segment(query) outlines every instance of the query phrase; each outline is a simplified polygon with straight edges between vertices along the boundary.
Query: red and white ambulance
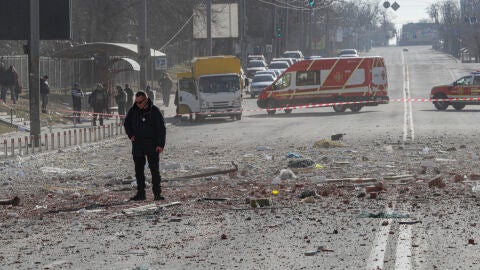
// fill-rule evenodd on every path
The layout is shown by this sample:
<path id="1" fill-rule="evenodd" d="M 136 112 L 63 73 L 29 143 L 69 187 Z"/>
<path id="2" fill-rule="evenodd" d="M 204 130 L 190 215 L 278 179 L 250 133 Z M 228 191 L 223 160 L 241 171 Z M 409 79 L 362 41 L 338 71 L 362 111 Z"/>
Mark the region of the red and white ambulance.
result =
<path id="1" fill-rule="evenodd" d="M 310 105 L 332 106 L 335 112 L 343 112 L 348 108 L 357 113 L 364 106 L 375 106 L 389 103 L 387 72 L 383 57 L 372 56 L 374 57 L 333 58 L 325 58 L 313 60 L 304 60 L 296 63 L 287 69 L 272 85 L 265 88 L 258 97 L 257 104 L 260 108 L 265 108 L 269 114 L 274 114 L 278 108 L 283 108 L 286 113 L 291 113 L 292 107 Z"/>

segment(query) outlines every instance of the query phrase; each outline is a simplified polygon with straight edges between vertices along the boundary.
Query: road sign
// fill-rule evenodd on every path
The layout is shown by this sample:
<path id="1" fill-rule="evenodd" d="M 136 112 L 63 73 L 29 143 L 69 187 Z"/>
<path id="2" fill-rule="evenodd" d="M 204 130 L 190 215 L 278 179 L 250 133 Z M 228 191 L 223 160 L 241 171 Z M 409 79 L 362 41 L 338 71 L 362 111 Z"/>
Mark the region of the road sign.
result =
<path id="1" fill-rule="evenodd" d="M 156 70 L 166 70 L 167 68 L 167 61 L 166 57 L 154 57 L 155 67 Z"/>
<path id="2" fill-rule="evenodd" d="M 265 48 L 266 53 L 272 53 L 273 49 L 272 51 L 272 44 L 267 44 L 266 43 Z"/>

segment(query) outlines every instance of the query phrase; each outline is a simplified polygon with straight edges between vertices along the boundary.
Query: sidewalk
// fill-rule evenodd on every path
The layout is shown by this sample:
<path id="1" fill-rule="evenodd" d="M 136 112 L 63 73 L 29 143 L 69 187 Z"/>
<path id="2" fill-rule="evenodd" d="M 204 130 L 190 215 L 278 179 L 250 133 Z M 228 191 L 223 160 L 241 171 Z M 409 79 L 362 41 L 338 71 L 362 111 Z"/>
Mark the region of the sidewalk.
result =
<path id="1" fill-rule="evenodd" d="M 116 136 L 124 135 L 123 126 L 120 122 L 119 118 L 116 117 L 104 118 L 104 126 L 92 126 L 91 118 L 83 118 L 81 124 L 74 125 L 73 122 L 66 124 L 58 124 L 50 126 L 41 126 L 41 145 L 37 151 L 52 150 L 59 147 L 67 147 L 90 142 L 96 142 Z M 30 141 L 30 133 L 24 130 L 17 130 L 19 131 L 2 134 L 0 136 L 0 157 L 2 158 L 20 153 L 29 153 Z M 162 99 L 156 99 L 155 104 L 163 113 L 167 127 L 176 122 L 175 115 L 176 109 L 173 103 L 173 94 L 170 106 L 164 107 Z M 29 146 L 25 143 L 26 139 L 29 143 Z"/>

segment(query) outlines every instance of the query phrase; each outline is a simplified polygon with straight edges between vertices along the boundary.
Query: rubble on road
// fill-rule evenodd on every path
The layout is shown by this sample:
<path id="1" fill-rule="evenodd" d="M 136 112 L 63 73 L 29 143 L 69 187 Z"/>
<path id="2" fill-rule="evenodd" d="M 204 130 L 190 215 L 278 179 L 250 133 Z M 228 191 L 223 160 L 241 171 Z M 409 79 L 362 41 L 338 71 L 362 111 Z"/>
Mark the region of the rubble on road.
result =
<path id="1" fill-rule="evenodd" d="M 50 239 L 63 239 L 67 234 L 73 238 L 92 237 L 85 242 L 106 243 L 92 245 L 91 252 L 99 259 L 103 250 L 111 250 L 115 244 L 122 249 L 114 252 L 135 257 L 151 257 L 160 253 L 170 261 L 183 260 L 192 255 L 189 246 L 198 246 L 199 241 L 210 240 L 213 248 L 238 243 L 258 248 L 262 243 L 243 243 L 245 234 L 253 234 L 268 241 L 278 241 L 280 246 L 288 242 L 297 253 L 313 256 L 319 253 L 336 251 L 338 245 L 325 249 L 308 251 L 306 244 L 315 243 L 313 236 L 299 244 L 290 238 L 292 227 L 300 231 L 315 228 L 331 243 L 341 243 L 351 230 L 347 227 L 370 231 L 366 224 L 378 223 L 363 219 L 393 219 L 389 224 L 414 225 L 422 230 L 440 220 L 443 225 L 455 219 L 456 208 L 449 209 L 451 200 L 469 201 L 469 210 L 477 205 L 480 175 L 473 160 L 478 157 L 474 146 L 446 152 L 442 145 L 429 144 L 428 150 L 421 141 L 404 146 L 380 138 L 376 143 L 358 141 L 349 146 L 347 140 L 333 142 L 329 140 L 296 142 L 279 140 L 276 145 L 262 146 L 218 144 L 205 146 L 208 142 L 167 148 L 161 157 L 162 193 L 167 201 L 163 204 L 154 201 L 147 169 L 147 200 L 143 202 L 127 201 L 136 190 L 133 163 L 127 141 L 119 141 L 94 147 L 83 146 L 76 151 L 66 151 L 49 155 L 19 157 L 0 163 L 0 197 L 9 198 L 16 193 L 21 200 L 21 204 L 0 204 L 0 229 L 22 227 L 2 236 L 5 243 L 13 243 L 27 254 L 31 245 L 50 245 L 37 253 L 49 258 L 50 263 L 79 248 L 69 248 L 62 244 L 55 246 Z M 152 247 L 141 249 L 133 244 L 138 237 L 150 243 Z M 215 260 L 200 252 L 188 260 Z M 2 254 L 3 260 L 15 266 L 16 257 Z M 274 238 L 277 232 L 289 234 L 285 240 Z M 33 236 L 39 234 L 49 241 L 37 242 Z M 475 231 L 476 222 L 469 219 L 468 227 Z M 152 244 L 151 238 L 166 242 Z M 50 257 L 44 252 L 48 249 L 53 250 Z M 22 253 L 19 260 L 29 257 Z M 466 235 L 462 234 L 462 246 Z M 455 228 L 453 221 L 449 226 Z M 335 227 L 328 226 L 333 222 Z"/>

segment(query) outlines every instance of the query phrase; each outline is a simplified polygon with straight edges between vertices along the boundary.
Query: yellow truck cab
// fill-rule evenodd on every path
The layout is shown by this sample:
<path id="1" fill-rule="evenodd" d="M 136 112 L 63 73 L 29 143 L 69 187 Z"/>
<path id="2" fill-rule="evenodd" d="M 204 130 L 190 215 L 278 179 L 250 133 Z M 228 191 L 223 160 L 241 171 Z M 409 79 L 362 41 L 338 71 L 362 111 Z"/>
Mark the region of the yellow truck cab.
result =
<path id="1" fill-rule="evenodd" d="M 239 59 L 234 56 L 214 56 L 210 57 L 197 57 L 192 60 L 191 72 L 177 73 L 178 83 L 178 101 L 180 114 L 195 114 L 196 120 L 201 120 L 207 117 L 229 116 L 233 119 L 240 120 L 243 111 L 242 104 L 243 74 Z"/>

